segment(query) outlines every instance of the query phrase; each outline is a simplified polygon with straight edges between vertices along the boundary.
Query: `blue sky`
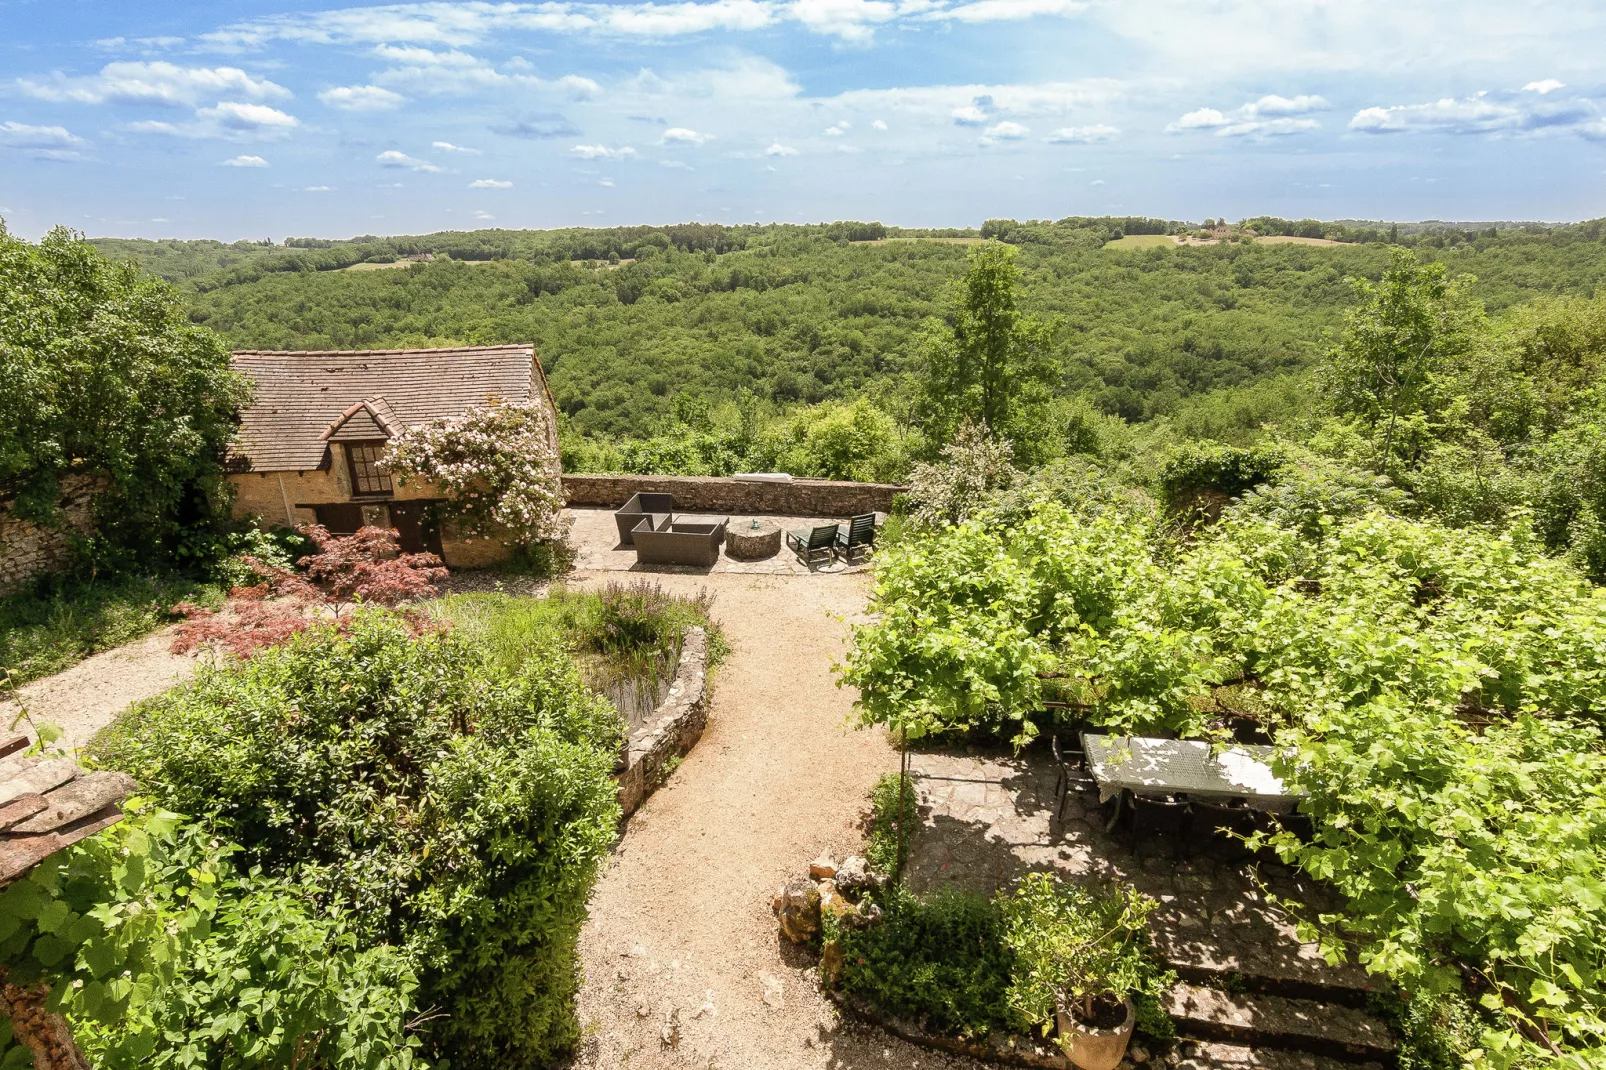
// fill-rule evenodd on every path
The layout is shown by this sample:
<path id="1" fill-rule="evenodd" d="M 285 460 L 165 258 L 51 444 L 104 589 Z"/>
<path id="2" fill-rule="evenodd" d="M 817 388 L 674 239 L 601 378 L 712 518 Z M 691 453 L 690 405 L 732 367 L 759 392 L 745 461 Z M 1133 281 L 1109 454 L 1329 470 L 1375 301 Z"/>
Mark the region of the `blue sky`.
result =
<path id="1" fill-rule="evenodd" d="M 1576 0 L 704 0 L 653 3 L 465 2 L 324 5 L 227 0 L 210 3 L 0 0 L 0 214 L 14 232 L 34 237 L 58 222 L 97 235 L 250 238 L 428 232 L 451 228 L 867 219 L 912 226 L 974 225 L 991 216 L 1148 215 L 1570 220 L 1606 216 L 1606 4 Z"/>

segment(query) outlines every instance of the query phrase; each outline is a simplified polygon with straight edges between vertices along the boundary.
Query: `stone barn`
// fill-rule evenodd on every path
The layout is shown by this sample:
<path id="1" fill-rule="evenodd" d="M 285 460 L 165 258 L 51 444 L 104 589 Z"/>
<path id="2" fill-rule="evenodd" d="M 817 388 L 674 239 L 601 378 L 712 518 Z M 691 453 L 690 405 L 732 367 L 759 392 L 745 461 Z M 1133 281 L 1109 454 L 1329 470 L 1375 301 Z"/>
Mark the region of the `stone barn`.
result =
<path id="1" fill-rule="evenodd" d="M 340 535 L 368 524 L 397 530 L 403 550 L 437 552 L 451 568 L 493 565 L 507 555 L 505 546 L 486 538 L 467 539 L 436 522 L 433 505 L 443 499 L 437 489 L 415 480 L 402 488 L 376 466 L 389 439 L 411 425 L 461 414 L 495 400 L 545 402 L 549 436 L 556 445 L 556 415 L 543 370 L 531 344 L 432 349 L 349 351 L 237 351 L 232 366 L 252 380 L 255 392 L 229 461 L 236 516 L 252 516 L 273 527 L 315 522 Z"/>

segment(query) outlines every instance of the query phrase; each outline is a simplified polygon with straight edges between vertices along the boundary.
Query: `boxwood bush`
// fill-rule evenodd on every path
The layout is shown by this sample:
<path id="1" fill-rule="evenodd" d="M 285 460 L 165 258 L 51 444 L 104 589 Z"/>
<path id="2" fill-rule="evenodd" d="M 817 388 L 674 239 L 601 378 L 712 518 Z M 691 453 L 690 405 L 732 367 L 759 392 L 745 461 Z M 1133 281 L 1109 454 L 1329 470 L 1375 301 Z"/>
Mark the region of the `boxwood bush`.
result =
<path id="1" fill-rule="evenodd" d="M 103 763 L 132 772 L 163 806 L 200 818 L 242 847 L 238 864 L 303 886 L 323 910 L 346 917 L 359 947 L 395 946 L 418 976 L 423 1057 L 448 1060 L 456 1070 L 542 1066 L 572 1047 L 579 1036 L 572 1003 L 577 984 L 575 944 L 600 861 L 613 839 L 618 812 L 609 774 L 620 731 L 612 706 L 588 693 L 562 652 L 550 651 L 515 665 L 492 661 L 463 637 L 436 631 L 417 638 L 394 613 L 361 609 L 341 629 L 317 628 L 247 662 L 204 665 L 193 682 L 140 706 L 106 736 L 98 754 Z"/>

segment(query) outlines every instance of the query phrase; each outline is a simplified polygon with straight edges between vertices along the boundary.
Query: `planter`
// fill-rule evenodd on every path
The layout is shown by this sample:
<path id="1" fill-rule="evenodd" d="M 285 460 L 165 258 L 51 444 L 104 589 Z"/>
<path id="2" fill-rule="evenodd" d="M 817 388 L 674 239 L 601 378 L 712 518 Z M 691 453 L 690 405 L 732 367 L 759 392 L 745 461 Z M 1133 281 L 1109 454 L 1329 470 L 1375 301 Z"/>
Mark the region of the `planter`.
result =
<path id="1" fill-rule="evenodd" d="M 1057 1009 L 1056 1022 L 1060 1046 L 1072 1063 L 1083 1070 L 1115 1070 L 1124 1057 L 1135 1025 L 1135 1008 L 1129 998 L 1123 1001 L 1125 1015 L 1121 1024 L 1112 1028 L 1093 1028 L 1080 1023 L 1063 1008 Z"/>

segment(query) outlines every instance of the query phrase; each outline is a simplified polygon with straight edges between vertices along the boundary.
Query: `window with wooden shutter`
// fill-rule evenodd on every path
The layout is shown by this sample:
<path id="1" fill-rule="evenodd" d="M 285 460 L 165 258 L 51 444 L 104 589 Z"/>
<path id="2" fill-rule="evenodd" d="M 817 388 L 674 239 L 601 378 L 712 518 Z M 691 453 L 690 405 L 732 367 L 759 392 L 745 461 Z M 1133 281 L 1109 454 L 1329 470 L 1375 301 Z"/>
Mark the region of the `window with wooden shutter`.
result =
<path id="1" fill-rule="evenodd" d="M 385 442 L 348 442 L 346 449 L 354 495 L 379 495 L 394 493 L 390 477 L 377 466 L 385 448 Z"/>

